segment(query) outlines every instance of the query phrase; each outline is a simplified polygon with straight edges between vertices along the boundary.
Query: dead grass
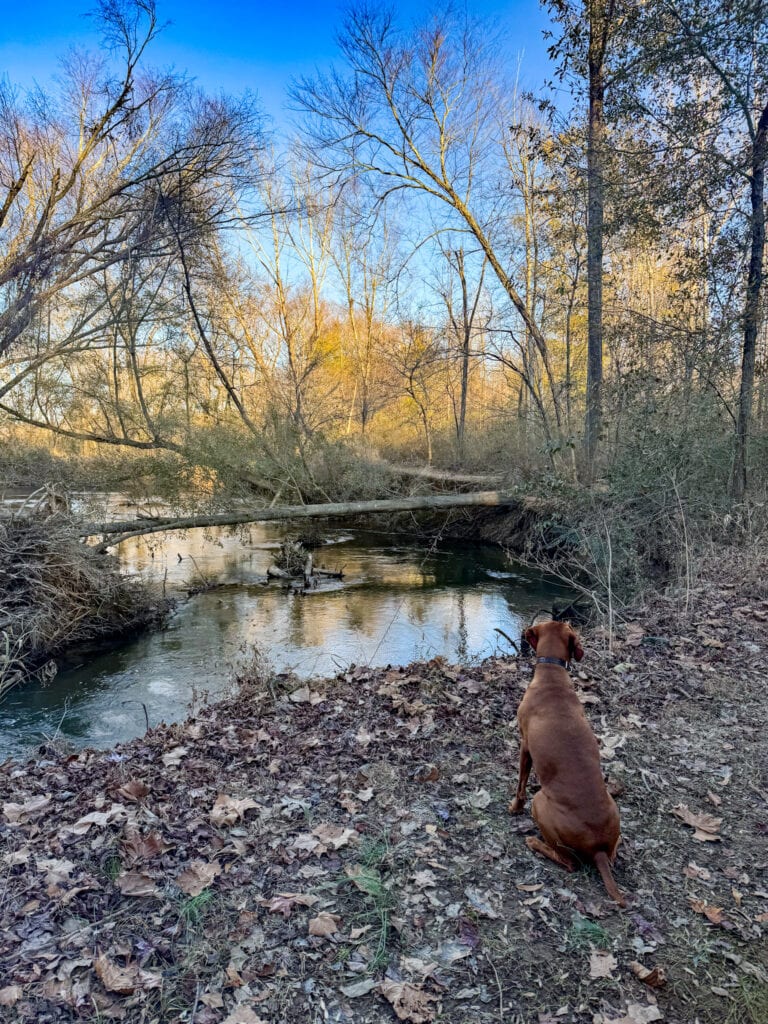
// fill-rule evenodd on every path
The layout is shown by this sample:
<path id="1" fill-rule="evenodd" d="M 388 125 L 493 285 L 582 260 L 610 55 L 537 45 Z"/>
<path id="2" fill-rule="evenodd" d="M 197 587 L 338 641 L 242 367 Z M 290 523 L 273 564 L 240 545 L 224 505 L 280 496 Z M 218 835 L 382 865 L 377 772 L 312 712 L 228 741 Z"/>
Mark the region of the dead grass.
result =
<path id="1" fill-rule="evenodd" d="M 0 694 L 37 672 L 49 679 L 56 671 L 55 658 L 68 648 L 105 637 L 114 637 L 160 621 L 165 610 L 139 580 L 122 575 L 114 559 L 96 552 L 78 540 L 75 526 L 66 514 L 56 514 L 48 518 L 18 517 L 0 522 Z"/>

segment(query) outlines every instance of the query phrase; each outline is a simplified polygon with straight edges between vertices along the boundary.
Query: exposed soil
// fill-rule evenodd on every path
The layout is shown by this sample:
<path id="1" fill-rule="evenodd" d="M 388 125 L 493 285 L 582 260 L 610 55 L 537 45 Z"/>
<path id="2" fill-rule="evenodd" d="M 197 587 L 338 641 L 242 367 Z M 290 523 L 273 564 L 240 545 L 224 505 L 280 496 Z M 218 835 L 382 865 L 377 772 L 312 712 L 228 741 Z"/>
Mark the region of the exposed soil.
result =
<path id="1" fill-rule="evenodd" d="M 611 651 L 600 633 L 586 636 L 587 655 L 574 678 L 601 743 L 606 771 L 621 810 L 624 840 L 615 875 L 634 901 L 626 911 L 611 905 L 592 869 L 569 875 L 528 851 L 523 838 L 535 829 L 528 815 L 512 819 L 505 808 L 516 779 L 518 740 L 514 715 L 531 670 L 527 663 L 497 658 L 468 668 L 437 661 L 378 671 L 359 668 L 311 687 L 256 672 L 233 697 L 182 724 L 159 728 L 115 751 L 0 765 L 3 856 L 0 1021 L 106 1020 L 251 1024 L 255 1022 L 517 1022 L 763 1024 L 768 1020 L 768 594 L 734 575 L 731 581 L 700 585 L 687 618 L 673 601 L 661 601 L 623 625 Z"/>

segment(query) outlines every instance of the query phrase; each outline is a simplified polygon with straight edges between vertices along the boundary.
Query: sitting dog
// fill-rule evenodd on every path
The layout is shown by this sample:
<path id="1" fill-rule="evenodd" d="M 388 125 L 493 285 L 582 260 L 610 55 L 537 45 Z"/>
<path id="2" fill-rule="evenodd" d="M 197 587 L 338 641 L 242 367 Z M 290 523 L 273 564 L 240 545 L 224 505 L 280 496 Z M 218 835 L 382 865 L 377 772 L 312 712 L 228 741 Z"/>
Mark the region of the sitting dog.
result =
<path id="1" fill-rule="evenodd" d="M 584 653 L 577 634 L 568 622 L 551 621 L 526 629 L 524 637 L 537 654 L 536 669 L 517 712 L 521 735 L 519 779 L 515 798 L 509 805 L 510 814 L 519 814 L 524 810 L 526 789 L 531 767 L 535 769 L 542 788 L 532 800 L 532 814 L 544 840 L 532 837 L 526 841 L 529 848 L 542 854 L 571 872 L 582 862 L 591 861 L 597 867 L 609 896 L 620 906 L 627 905 L 610 871 L 620 839 L 619 811 L 605 785 L 600 765 L 598 743 L 586 718 L 567 669 L 570 659 L 581 660 Z"/>

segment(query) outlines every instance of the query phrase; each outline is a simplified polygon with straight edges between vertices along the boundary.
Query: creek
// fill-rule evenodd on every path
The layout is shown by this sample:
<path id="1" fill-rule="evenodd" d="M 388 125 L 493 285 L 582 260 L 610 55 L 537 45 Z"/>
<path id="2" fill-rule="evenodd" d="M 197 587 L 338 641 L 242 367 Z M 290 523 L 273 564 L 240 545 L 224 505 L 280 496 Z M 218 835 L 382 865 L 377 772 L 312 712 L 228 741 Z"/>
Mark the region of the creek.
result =
<path id="1" fill-rule="evenodd" d="M 145 733 L 145 712 L 150 725 L 178 720 L 232 687 L 233 669 L 257 649 L 277 672 L 291 672 L 302 679 L 333 676 L 353 665 L 398 665 L 442 655 L 450 662 L 464 662 L 511 650 L 494 626 L 517 639 L 523 626 L 538 609 L 550 609 L 554 600 L 563 601 L 565 592 L 533 571 L 510 563 L 499 547 L 442 542 L 428 547 L 401 537 L 336 530 L 324 531 L 325 544 L 314 552 L 315 563 L 344 572 L 343 582 L 328 580 L 306 594 L 290 593 L 282 581 L 265 584 L 264 576 L 284 535 L 297 532 L 275 524 L 256 524 L 236 534 L 223 529 L 133 539 L 123 542 L 116 551 L 126 572 L 141 573 L 178 602 L 165 628 L 99 649 L 74 652 L 49 685 L 31 682 L 8 693 L 0 704 L 0 758 L 29 756 L 40 744 L 52 738 L 72 747 L 109 747 Z M 213 587 L 188 598 L 187 590 L 215 583 Z"/>

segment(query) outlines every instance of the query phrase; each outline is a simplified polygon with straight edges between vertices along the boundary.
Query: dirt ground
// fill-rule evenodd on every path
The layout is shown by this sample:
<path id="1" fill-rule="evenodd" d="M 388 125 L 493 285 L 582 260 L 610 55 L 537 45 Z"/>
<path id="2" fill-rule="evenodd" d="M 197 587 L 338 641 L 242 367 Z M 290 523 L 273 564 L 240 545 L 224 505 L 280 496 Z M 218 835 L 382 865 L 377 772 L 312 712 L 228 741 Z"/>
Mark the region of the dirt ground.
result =
<path id="1" fill-rule="evenodd" d="M 768 1015 L 768 591 L 734 573 L 731 580 L 702 584 L 691 594 L 688 616 L 678 601 L 660 601 L 621 626 L 611 649 L 600 632 L 586 636 L 587 655 L 573 676 L 600 742 L 607 776 L 622 813 L 623 844 L 614 874 L 633 902 L 626 911 L 613 906 L 591 868 L 570 875 L 529 852 L 523 840 L 535 830 L 528 814 L 512 819 L 505 810 L 516 779 L 518 740 L 515 712 L 532 667 L 511 657 L 460 668 L 438 661 L 382 670 L 360 668 L 311 686 L 256 670 L 232 698 L 179 725 L 164 727 L 113 751 L 60 757 L 47 750 L 37 761 L 1 765 L 0 1021 L 103 1021 L 228 1024 L 410 1021 L 623 1024 L 766 1024 Z"/>

